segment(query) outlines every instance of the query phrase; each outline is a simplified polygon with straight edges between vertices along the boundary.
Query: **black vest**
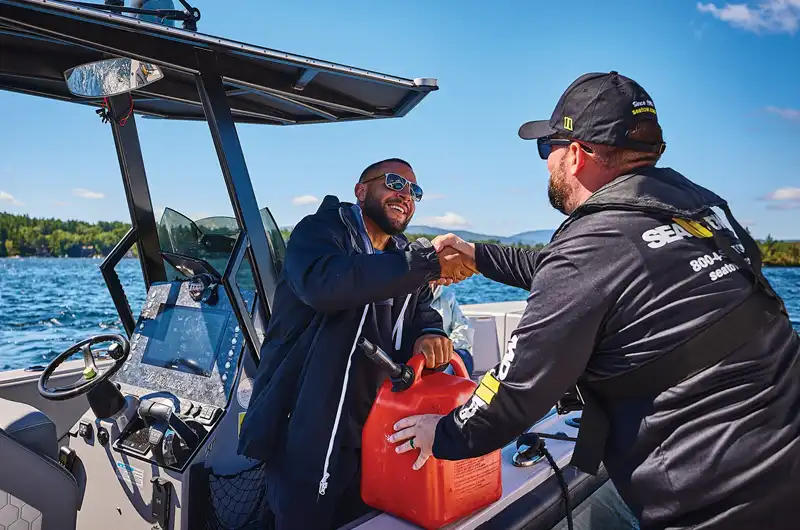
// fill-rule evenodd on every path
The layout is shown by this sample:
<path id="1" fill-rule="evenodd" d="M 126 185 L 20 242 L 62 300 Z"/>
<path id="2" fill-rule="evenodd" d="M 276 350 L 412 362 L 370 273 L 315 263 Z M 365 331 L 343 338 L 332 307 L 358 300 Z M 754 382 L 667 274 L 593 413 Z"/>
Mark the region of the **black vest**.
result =
<path id="1" fill-rule="evenodd" d="M 751 294 L 734 309 L 668 353 L 623 374 L 595 381 L 577 383 L 577 393 L 583 409 L 578 437 L 571 464 L 589 474 L 596 474 L 604 455 L 610 425 L 600 403 L 629 398 L 653 397 L 720 361 L 744 344 L 773 319 L 788 315 L 783 303 L 761 272 L 762 261 L 759 247 L 750 235 L 733 217 L 726 202 L 716 194 L 692 182 L 673 170 L 664 168 L 640 168 L 636 173 L 619 177 L 596 192 L 570 215 L 554 234 L 554 241 L 577 219 L 602 210 L 618 210 L 639 211 L 665 217 L 676 217 L 700 223 L 698 229 L 707 230 L 704 218 L 714 213 L 712 207 L 718 207 L 723 211 L 744 250 L 743 254 L 736 250 L 727 230 L 709 230 L 719 250 L 750 277 L 753 285 Z"/>

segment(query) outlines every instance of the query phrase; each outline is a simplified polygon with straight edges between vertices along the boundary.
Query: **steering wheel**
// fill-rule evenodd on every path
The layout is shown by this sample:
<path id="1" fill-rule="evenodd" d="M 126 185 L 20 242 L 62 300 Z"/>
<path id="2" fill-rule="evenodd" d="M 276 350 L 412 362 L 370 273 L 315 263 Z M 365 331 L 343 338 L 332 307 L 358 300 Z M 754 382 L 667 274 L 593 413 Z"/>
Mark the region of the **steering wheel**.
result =
<path id="1" fill-rule="evenodd" d="M 127 359 L 130 351 L 129 341 L 123 336 L 116 334 L 104 334 L 94 336 L 77 343 L 60 354 L 48 364 L 38 381 L 38 390 L 41 396 L 49 400 L 58 401 L 69 399 L 85 394 L 102 382 L 107 380 L 119 370 Z M 85 366 L 81 378 L 74 383 L 61 387 L 50 389 L 47 385 L 50 377 L 59 366 L 78 351 L 82 352 Z M 96 366 L 92 346 L 108 342 L 113 342 L 106 352 L 115 362 L 101 373 Z"/>

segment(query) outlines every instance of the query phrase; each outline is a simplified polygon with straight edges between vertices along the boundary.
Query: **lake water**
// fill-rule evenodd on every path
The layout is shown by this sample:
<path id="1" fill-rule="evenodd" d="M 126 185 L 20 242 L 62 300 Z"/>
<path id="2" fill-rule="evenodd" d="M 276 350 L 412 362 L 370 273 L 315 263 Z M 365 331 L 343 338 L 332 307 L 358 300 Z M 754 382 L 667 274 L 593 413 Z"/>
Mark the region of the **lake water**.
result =
<path id="1" fill-rule="evenodd" d="M 47 363 L 67 347 L 94 334 L 123 331 L 99 269 L 101 260 L 91 259 L 28 258 L 18 259 L 0 258 L 0 371 Z M 527 291 L 502 285 L 480 276 L 475 276 L 453 287 L 461 304 L 467 304 L 526 299 Z M 800 330 L 800 268 L 765 269 L 765 274 L 778 293 L 784 298 L 795 328 Z M 138 260 L 126 259 L 121 262 L 117 269 L 134 313 L 138 315 L 145 297 L 144 286 Z"/>

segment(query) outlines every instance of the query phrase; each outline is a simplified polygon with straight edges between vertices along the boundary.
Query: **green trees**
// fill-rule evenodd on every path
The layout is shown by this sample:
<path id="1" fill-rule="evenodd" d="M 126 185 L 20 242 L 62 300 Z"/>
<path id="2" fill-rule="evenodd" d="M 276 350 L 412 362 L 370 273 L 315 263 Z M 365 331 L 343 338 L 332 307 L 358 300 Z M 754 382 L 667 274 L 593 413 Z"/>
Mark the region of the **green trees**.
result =
<path id="1" fill-rule="evenodd" d="M 98 255 L 105 256 L 122 238 L 131 226 L 122 222 L 106 222 L 90 223 L 74 220 L 43 219 L 0 212 L 0 257 L 26 256 L 87 257 Z M 800 241 L 780 241 L 773 239 L 770 234 L 764 241 L 758 241 L 762 254 L 764 266 L 800 266 Z M 425 237 L 431 240 L 436 236 L 428 234 L 405 234 L 412 241 L 420 237 Z M 545 246 L 540 244 L 534 245 L 516 244 L 520 247 L 537 250 Z M 288 240 L 292 230 L 280 229 L 284 239 Z M 498 243 L 496 240 L 481 241 L 487 243 Z"/>
<path id="2" fill-rule="evenodd" d="M 770 234 L 764 241 L 759 242 L 762 254 L 763 264 L 769 266 L 800 266 L 800 242 L 788 242 L 773 240 Z"/>
<path id="3" fill-rule="evenodd" d="M 32 218 L 26 215 L 19 215 L 0 213 L 0 257 L 11 256 L 57 256 L 84 257 L 98 255 L 105 255 L 111 250 L 130 228 L 130 224 L 119 222 L 99 222 L 93 224 L 75 220 L 65 221 L 54 219 L 44 219 Z"/>

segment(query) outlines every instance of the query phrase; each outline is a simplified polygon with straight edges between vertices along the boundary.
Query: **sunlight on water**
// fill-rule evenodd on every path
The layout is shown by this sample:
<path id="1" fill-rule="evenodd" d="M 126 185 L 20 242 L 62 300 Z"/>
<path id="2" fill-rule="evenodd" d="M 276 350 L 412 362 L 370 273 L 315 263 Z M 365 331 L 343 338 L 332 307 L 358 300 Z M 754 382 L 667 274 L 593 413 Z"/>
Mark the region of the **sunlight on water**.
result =
<path id="1" fill-rule="evenodd" d="M 0 371 L 38 364 L 45 364 L 69 346 L 94 334 L 107 333 L 123 333 L 122 327 L 99 269 L 100 259 L 25 258 L 19 259 L 2 258 L 0 262 Z M 134 313 L 138 315 L 145 297 L 144 286 L 138 260 L 126 259 L 121 262 L 117 270 Z"/>
<path id="2" fill-rule="evenodd" d="M 122 328 L 99 269 L 101 260 L 87 259 L 32 258 L 20 259 L 0 258 L 0 371 L 47 363 L 67 347 L 94 334 L 122 332 Z M 496 283 L 481 276 L 476 276 L 449 288 L 455 289 L 459 303 L 468 304 L 527 299 L 527 291 Z M 765 274 L 779 294 L 784 298 L 795 328 L 800 330 L 800 268 L 785 269 L 766 269 Z M 117 270 L 134 313 L 138 314 L 146 296 L 138 260 L 126 259 L 121 262 Z"/>

